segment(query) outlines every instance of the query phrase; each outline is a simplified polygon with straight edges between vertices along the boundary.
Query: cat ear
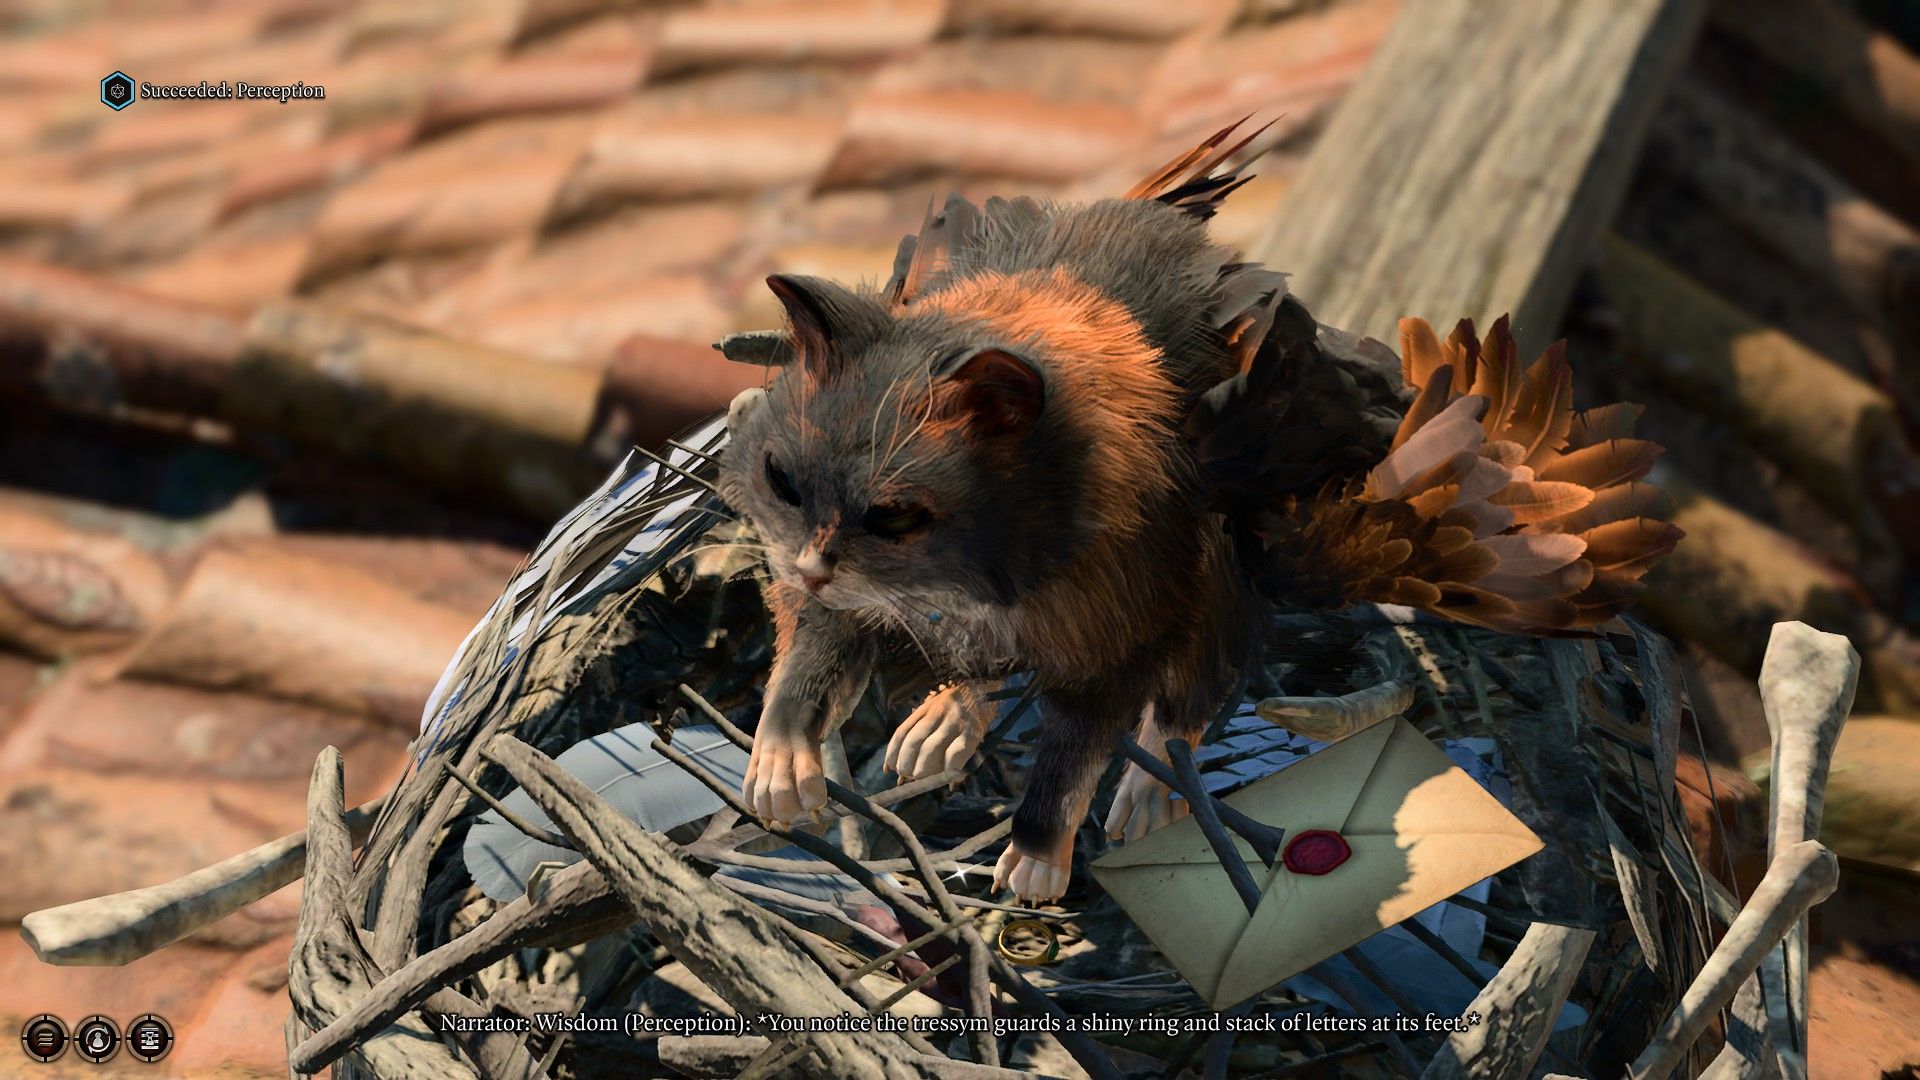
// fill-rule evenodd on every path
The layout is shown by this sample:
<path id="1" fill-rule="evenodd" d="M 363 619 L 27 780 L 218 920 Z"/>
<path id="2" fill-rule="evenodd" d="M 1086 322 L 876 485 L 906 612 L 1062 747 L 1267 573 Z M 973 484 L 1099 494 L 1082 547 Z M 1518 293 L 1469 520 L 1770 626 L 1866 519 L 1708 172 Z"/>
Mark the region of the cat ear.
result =
<path id="1" fill-rule="evenodd" d="M 767 285 L 784 307 L 791 327 L 794 349 L 810 372 L 822 377 L 832 374 L 847 353 L 849 342 L 872 331 L 876 322 L 886 316 L 877 303 L 825 279 L 798 275 L 777 274 L 767 277 Z"/>
<path id="2" fill-rule="evenodd" d="M 1005 350 L 988 348 L 973 354 L 960 363 L 944 379 L 942 392 L 954 409 L 968 417 L 968 430 L 982 436 L 1024 435 L 1032 430 L 1044 408 L 1045 385 L 1038 371 L 1025 360 Z"/>

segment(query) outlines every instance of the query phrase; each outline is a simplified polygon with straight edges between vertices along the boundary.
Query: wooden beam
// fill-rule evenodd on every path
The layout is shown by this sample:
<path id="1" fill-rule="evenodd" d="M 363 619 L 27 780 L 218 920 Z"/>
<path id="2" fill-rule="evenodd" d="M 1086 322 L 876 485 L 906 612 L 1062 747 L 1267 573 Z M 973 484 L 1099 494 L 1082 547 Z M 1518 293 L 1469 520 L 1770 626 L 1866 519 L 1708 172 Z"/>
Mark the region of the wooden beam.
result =
<path id="1" fill-rule="evenodd" d="M 1839 0 L 1717 0 L 1712 9 L 1715 28 L 1738 40 L 1809 87 L 1908 161 L 1920 162 L 1920 60 L 1892 36 L 1875 30 Z"/>
<path id="2" fill-rule="evenodd" d="M 1705 0 L 1424 0 L 1408 7 L 1308 157 L 1272 231 L 1248 253 L 1294 275 L 1293 287 L 1323 323 L 1392 342 L 1399 317 L 1420 315 L 1444 326 L 1465 315 L 1483 323 L 1511 311 L 1523 354 L 1531 355 L 1551 340 L 1579 269 L 1622 196 L 1647 125 L 1686 56 L 1705 13 Z"/>
<path id="3" fill-rule="evenodd" d="M 1920 512 L 1909 495 L 1920 469 L 1901 432 L 1896 404 L 1888 395 L 1696 283 L 1652 255 L 1617 236 L 1608 235 L 1594 264 L 1595 279 L 1605 303 L 1619 317 L 1630 361 L 1644 368 L 1665 388 L 1692 408 L 1722 418 L 1836 512 L 1855 522 L 1881 514 L 1912 555 L 1920 555 L 1914 527 L 1920 526 Z"/>
<path id="4" fill-rule="evenodd" d="M 1920 254 L 1920 234 L 1872 202 L 1763 121 L 1696 76 L 1682 78 L 1654 122 L 1647 145 L 1647 165 L 1678 174 L 1714 208 L 1756 236 L 1815 281 L 1840 295 L 1860 314 L 1912 316 L 1911 308 L 1920 301 L 1920 282 L 1903 272 Z"/>

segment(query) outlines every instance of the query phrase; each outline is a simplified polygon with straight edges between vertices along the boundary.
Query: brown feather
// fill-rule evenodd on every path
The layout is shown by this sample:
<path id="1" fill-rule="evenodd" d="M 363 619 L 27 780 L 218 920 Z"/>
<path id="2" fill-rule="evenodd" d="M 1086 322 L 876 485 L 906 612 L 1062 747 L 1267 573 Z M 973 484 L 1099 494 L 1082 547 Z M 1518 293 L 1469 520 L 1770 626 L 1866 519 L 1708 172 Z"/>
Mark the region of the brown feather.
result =
<path id="1" fill-rule="evenodd" d="M 1510 332 L 1508 317 L 1504 315 L 1495 321 L 1480 349 L 1475 380 L 1468 392 L 1486 397 L 1489 403 L 1482 421 L 1488 439 L 1500 438 L 1507 429 L 1511 414 L 1518 400 L 1522 386 L 1522 373 L 1516 357 L 1517 347 Z"/>
<path id="2" fill-rule="evenodd" d="M 1442 354 L 1455 370 L 1455 385 L 1463 388 L 1472 387 L 1478 376 L 1478 358 L 1481 346 L 1475 332 L 1474 325 L 1470 319 L 1460 319 L 1442 346 Z"/>
<path id="3" fill-rule="evenodd" d="M 1416 515 L 1422 518 L 1435 518 L 1453 506 L 1460 491 L 1459 485 L 1455 483 L 1428 488 L 1406 501 Z"/>
<path id="4" fill-rule="evenodd" d="M 1637 482 L 1661 451 L 1651 442 L 1626 438 L 1635 410 L 1614 406 L 1576 418 L 1572 406 L 1572 372 L 1559 342 L 1521 370 L 1509 320 L 1501 318 L 1481 341 L 1469 320 L 1461 320 L 1443 341 L 1423 319 L 1401 319 L 1401 375 L 1414 390 L 1386 454 L 1358 483 L 1329 484 L 1312 503 L 1286 503 L 1291 520 L 1269 518 L 1268 555 L 1279 559 L 1277 580 L 1321 601 L 1402 603 L 1463 623 L 1512 633 L 1574 634 L 1624 610 L 1637 590 L 1631 581 L 1670 550 L 1680 531 L 1658 518 L 1668 509 L 1658 490 Z M 1227 320 L 1227 353 L 1237 359 L 1249 324 Z M 1607 435 L 1589 446 L 1580 439 Z"/>
<path id="5" fill-rule="evenodd" d="M 1599 489 L 1639 479 L 1647 473 L 1663 451 L 1659 445 L 1646 440 L 1619 439 L 1584 447 L 1551 459 L 1536 472 L 1541 479 L 1578 483 L 1591 488 Z"/>
<path id="6" fill-rule="evenodd" d="M 1404 318 L 1400 320 L 1402 374 L 1403 380 L 1409 387 L 1427 387 L 1437 370 L 1446 366 L 1439 340 L 1432 328 L 1424 319 Z"/>
<path id="7" fill-rule="evenodd" d="M 1511 510 L 1482 501 L 1463 503 L 1453 509 L 1457 512 L 1470 516 L 1473 521 L 1472 529 L 1476 538 L 1487 537 L 1503 532 L 1514 525 L 1514 516 Z"/>
<path id="8" fill-rule="evenodd" d="M 1397 430 L 1389 450 L 1399 450 L 1415 432 L 1433 420 L 1450 401 L 1452 373 L 1450 368 L 1440 367 L 1433 372 L 1412 403 Z"/>
<path id="9" fill-rule="evenodd" d="M 1550 481 L 1516 482 L 1489 497 L 1488 501 L 1512 511 L 1515 525 L 1529 525 L 1545 523 L 1572 513 L 1590 505 L 1597 495 L 1593 490 L 1578 484 Z"/>
<path id="10" fill-rule="evenodd" d="M 1387 598 L 1377 602 L 1403 605 L 1416 608 L 1430 608 L 1439 603 L 1442 595 L 1441 590 L 1433 584 L 1412 577 L 1397 577 L 1393 579 L 1390 591 L 1385 594 Z"/>
<path id="11" fill-rule="evenodd" d="M 1512 470 L 1525 466 L 1526 449 L 1519 443 L 1507 438 L 1501 438 L 1485 443 L 1482 448 L 1482 455 Z"/>
<path id="12" fill-rule="evenodd" d="M 1459 524 L 1443 521 L 1437 525 L 1427 537 L 1426 545 L 1428 550 L 1436 556 L 1444 558 L 1459 550 L 1470 547 L 1474 539 L 1470 523 Z"/>
<path id="13" fill-rule="evenodd" d="M 1673 548 L 1679 538 L 1679 528 L 1669 523 L 1649 518 L 1633 518 L 1604 524 L 1579 534 L 1579 538 L 1587 543 L 1588 557 L 1601 571 L 1637 578 Z"/>
<path id="14" fill-rule="evenodd" d="M 1499 559 L 1499 572 L 1506 575 L 1534 576 L 1558 570 L 1579 558 L 1586 549 L 1586 542 L 1580 538 L 1563 534 L 1518 533 L 1485 538 L 1479 542 Z"/>
<path id="15" fill-rule="evenodd" d="M 1364 497 L 1372 499 L 1388 498 L 1401 494 L 1411 480 L 1460 453 L 1476 451 L 1483 437 L 1478 421 L 1478 410 L 1486 404 L 1482 397 L 1462 397 L 1456 399 L 1388 456 L 1368 474 Z"/>
<path id="16" fill-rule="evenodd" d="M 1539 574 L 1515 574 L 1497 570 L 1476 581 L 1479 586 L 1517 601 L 1557 600 L 1570 598 L 1588 586 L 1596 573 L 1593 565 L 1585 559 L 1578 559 L 1566 566 Z"/>
<path id="17" fill-rule="evenodd" d="M 1604 441 L 1631 437 L 1638 419 L 1644 411 L 1644 406 L 1632 403 L 1621 402 L 1582 411 L 1574 415 L 1569 436 L 1569 446 L 1575 448 L 1589 446 Z"/>
<path id="18" fill-rule="evenodd" d="M 1573 421 L 1572 405 L 1573 383 L 1571 367 L 1566 361 L 1564 342 L 1555 342 L 1529 369 L 1523 391 L 1523 415 L 1517 418 L 1508 436 L 1526 447 L 1525 463 L 1537 470 L 1556 452 L 1563 448 Z"/>
<path id="19" fill-rule="evenodd" d="M 1587 505 L 1570 513 L 1553 523 L 1558 531 L 1581 533 L 1610 522 L 1642 517 L 1665 520 L 1672 513 L 1672 502 L 1665 492 L 1649 484 L 1636 482 L 1606 488 L 1595 493 Z"/>
<path id="20" fill-rule="evenodd" d="M 1594 625 L 1616 616 L 1630 607 L 1644 586 L 1640 580 L 1597 572 L 1592 584 L 1570 599 L 1579 615 L 1577 625 Z"/>

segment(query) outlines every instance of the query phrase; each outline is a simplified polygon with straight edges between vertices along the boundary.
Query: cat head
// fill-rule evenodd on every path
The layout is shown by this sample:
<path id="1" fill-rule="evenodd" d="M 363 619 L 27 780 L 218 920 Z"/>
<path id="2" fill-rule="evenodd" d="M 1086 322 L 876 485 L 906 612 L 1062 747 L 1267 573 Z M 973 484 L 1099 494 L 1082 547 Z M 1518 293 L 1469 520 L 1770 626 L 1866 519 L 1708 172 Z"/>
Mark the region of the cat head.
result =
<path id="1" fill-rule="evenodd" d="M 770 574 L 835 609 L 881 609 L 923 617 L 958 598 L 1012 605 L 1037 575 L 1066 557 L 1073 547 L 1083 441 L 1063 422 L 1046 361 L 1032 340 L 1013 340 L 988 323 L 937 310 L 901 311 L 872 296 L 819 279 L 776 275 L 767 282 L 786 310 L 792 356 L 772 385 L 740 394 L 731 407 L 720 485 L 724 499 L 753 523 Z"/>

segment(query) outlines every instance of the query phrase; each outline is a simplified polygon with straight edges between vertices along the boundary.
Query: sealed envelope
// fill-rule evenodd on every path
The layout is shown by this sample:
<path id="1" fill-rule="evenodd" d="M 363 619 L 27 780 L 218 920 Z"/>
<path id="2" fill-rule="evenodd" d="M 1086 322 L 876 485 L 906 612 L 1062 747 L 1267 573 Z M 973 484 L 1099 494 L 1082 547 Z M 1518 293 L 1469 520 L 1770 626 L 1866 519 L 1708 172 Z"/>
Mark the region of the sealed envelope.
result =
<path id="1" fill-rule="evenodd" d="M 1282 857 L 1268 868 L 1237 835 L 1236 845 L 1261 888 L 1261 902 L 1250 916 L 1192 816 L 1109 853 L 1091 865 L 1095 877 L 1213 1009 L 1234 1005 L 1542 850 L 1542 840 L 1402 718 L 1375 725 L 1223 799 L 1254 819 L 1286 830 Z"/>

